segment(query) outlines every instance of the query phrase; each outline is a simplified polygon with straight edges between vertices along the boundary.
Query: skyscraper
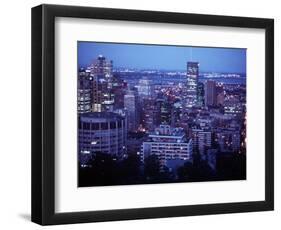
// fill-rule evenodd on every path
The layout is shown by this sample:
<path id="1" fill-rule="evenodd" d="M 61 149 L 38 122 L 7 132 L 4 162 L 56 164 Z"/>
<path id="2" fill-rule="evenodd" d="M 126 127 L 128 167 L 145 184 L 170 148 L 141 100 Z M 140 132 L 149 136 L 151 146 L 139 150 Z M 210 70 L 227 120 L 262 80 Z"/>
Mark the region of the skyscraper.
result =
<path id="1" fill-rule="evenodd" d="M 108 111 L 112 111 L 113 109 L 114 99 L 114 95 L 112 92 L 112 83 L 113 79 L 112 72 L 113 62 L 108 60 L 103 56 L 99 55 L 97 59 L 93 62 L 89 69 L 93 78 L 93 92 L 92 99 L 93 97 L 92 111 L 95 112 Z"/>
<path id="2" fill-rule="evenodd" d="M 142 107 L 141 108 L 142 113 L 141 118 L 141 123 L 145 131 L 150 131 L 154 130 L 155 126 L 155 115 L 156 107 L 155 100 L 150 98 L 143 98 L 141 104 Z"/>
<path id="3" fill-rule="evenodd" d="M 198 96 L 198 86 L 199 68 L 199 63 L 197 62 L 187 62 L 187 73 L 186 94 L 186 106 L 189 107 L 195 106 L 197 104 Z"/>
<path id="4" fill-rule="evenodd" d="M 219 83 L 218 84 L 216 87 L 217 99 L 217 105 L 219 106 L 223 106 L 224 104 L 225 95 L 224 88 L 223 84 Z"/>
<path id="5" fill-rule="evenodd" d="M 166 99 L 162 98 L 158 98 L 155 103 L 155 121 L 156 125 L 164 124 L 169 125 L 171 124 L 172 112 L 172 106 Z"/>
<path id="6" fill-rule="evenodd" d="M 204 88 L 204 84 L 202 82 L 198 82 L 197 89 L 197 105 L 199 106 L 203 106 L 204 104 L 204 94 L 205 96 Z"/>
<path id="7" fill-rule="evenodd" d="M 217 103 L 217 99 L 216 86 L 216 82 L 212 80 L 208 80 L 207 82 L 206 80 L 205 87 L 205 106 L 215 106 Z"/>
<path id="8" fill-rule="evenodd" d="M 93 74 L 100 75 L 104 75 L 105 78 L 112 80 L 112 72 L 113 62 L 109 60 L 106 59 L 103 55 L 99 55 L 97 59 L 95 60 L 94 61 L 90 67 L 92 75 Z"/>
<path id="9" fill-rule="evenodd" d="M 78 84 L 77 82 L 78 87 L 77 92 L 77 109 L 79 114 L 90 112 L 91 112 L 92 100 L 92 78 L 89 73 L 83 70 L 80 70 L 78 76 Z"/>
<path id="10" fill-rule="evenodd" d="M 137 94 L 135 91 L 129 90 L 124 96 L 124 107 L 126 110 L 127 118 L 128 130 L 133 132 L 136 131 L 137 127 L 138 127 L 139 119 L 138 109 Z"/>

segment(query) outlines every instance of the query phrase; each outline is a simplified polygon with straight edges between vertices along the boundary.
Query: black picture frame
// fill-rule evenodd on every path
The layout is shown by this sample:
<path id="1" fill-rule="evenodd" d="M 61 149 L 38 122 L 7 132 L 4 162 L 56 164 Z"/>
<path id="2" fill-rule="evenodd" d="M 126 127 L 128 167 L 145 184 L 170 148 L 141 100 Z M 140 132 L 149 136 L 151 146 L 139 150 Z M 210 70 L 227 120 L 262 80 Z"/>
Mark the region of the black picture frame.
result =
<path id="1" fill-rule="evenodd" d="M 150 218 L 156 218 L 186 216 L 259 211 L 274 210 L 274 19 L 221 16 L 195 14 L 145 11 L 118 9 L 85 7 L 54 5 L 41 5 L 32 8 L 32 211 L 32 221 L 42 225 L 65 224 L 91 222 L 123 220 Z M 55 17 L 62 17 L 119 20 L 145 22 L 202 25 L 265 29 L 265 90 L 266 94 L 265 103 L 265 120 L 266 124 L 265 131 L 265 200 L 233 203 L 227 203 L 164 207 L 145 208 L 65 213 L 55 213 L 55 90 L 55 48 L 54 44 L 55 30 Z"/>

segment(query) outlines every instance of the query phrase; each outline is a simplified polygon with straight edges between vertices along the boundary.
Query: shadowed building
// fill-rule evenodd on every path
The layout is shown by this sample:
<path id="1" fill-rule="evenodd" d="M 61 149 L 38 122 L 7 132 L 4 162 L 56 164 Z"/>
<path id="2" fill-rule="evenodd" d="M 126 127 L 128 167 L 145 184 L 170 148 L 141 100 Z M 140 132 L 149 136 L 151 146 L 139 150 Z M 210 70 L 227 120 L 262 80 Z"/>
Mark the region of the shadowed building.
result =
<path id="1" fill-rule="evenodd" d="M 85 159 L 88 159 L 89 157 L 97 152 L 109 154 L 118 158 L 121 158 L 126 152 L 126 141 L 127 131 L 125 118 L 117 114 L 110 112 L 97 112 L 93 113 L 89 113 L 81 114 L 79 120 L 78 127 L 79 125 L 79 155 L 80 161 L 85 163 Z"/>
<path id="2" fill-rule="evenodd" d="M 204 83 L 200 82 L 198 82 L 197 93 L 197 105 L 200 106 L 204 106 L 205 101 L 204 100 L 205 92 L 204 87 Z"/>
<path id="3" fill-rule="evenodd" d="M 138 101 L 137 92 L 130 90 L 124 96 L 124 107 L 126 111 L 127 117 L 128 130 L 134 132 L 138 128 L 139 122 L 139 116 L 138 105 Z"/>
<path id="4" fill-rule="evenodd" d="M 206 80 L 205 87 L 205 106 L 216 106 L 217 102 L 217 97 L 216 86 L 216 82 L 212 80 L 208 80 L 207 82 Z"/>

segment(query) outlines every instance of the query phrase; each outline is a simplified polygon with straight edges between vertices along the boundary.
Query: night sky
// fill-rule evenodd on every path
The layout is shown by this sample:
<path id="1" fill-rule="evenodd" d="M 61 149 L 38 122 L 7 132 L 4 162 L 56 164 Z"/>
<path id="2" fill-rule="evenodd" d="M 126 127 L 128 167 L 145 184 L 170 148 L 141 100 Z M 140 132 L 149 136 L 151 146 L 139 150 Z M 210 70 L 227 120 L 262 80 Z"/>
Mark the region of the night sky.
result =
<path id="1" fill-rule="evenodd" d="M 107 43 L 85 42 L 78 41 L 78 63 L 79 67 L 87 67 L 98 55 L 102 55 L 113 61 L 113 67 L 122 67 L 144 69 L 178 70 L 186 70 L 186 61 L 198 61 L 200 64 L 200 71 L 206 72 L 208 71 L 217 72 L 240 73 L 246 73 L 246 49 L 228 48 L 217 48 L 199 47 L 155 45 L 151 45 L 116 43 Z"/>

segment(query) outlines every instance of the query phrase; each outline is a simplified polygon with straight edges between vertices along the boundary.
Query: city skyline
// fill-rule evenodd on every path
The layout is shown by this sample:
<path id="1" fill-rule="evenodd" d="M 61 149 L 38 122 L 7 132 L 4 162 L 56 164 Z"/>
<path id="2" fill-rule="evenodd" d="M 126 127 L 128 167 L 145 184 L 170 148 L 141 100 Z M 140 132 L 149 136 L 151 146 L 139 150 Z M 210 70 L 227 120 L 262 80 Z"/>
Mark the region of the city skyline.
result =
<path id="1" fill-rule="evenodd" d="M 246 74 L 246 49 L 240 48 L 195 47 L 183 46 L 159 45 L 136 44 L 118 43 L 89 42 L 79 41 L 77 45 L 78 47 L 78 67 L 86 67 L 99 55 L 106 56 L 108 59 L 113 60 L 115 68 L 123 67 L 124 68 L 147 69 L 170 70 L 175 70 L 182 71 L 186 70 L 185 66 L 187 61 L 198 62 L 200 63 L 200 72 L 206 72 L 237 73 Z"/>
<path id="2" fill-rule="evenodd" d="M 112 60 L 111 52 L 99 54 L 99 49 L 94 50 L 97 55 L 93 60 L 83 68 L 79 68 L 77 78 L 78 154 L 78 168 L 79 172 L 78 187 L 117 185 L 166 183 L 229 180 L 246 180 L 246 76 L 229 72 L 229 68 L 221 57 L 221 49 L 215 49 L 212 54 L 216 54 L 214 59 L 222 59 L 216 66 L 227 66 L 228 73 L 221 73 L 213 72 L 200 74 L 201 62 L 187 59 L 184 61 L 185 71 L 149 71 L 141 69 L 120 69 L 115 67 L 116 61 Z M 155 51 L 155 46 L 146 46 L 142 53 L 149 54 Z M 163 48 L 162 54 L 171 54 L 170 49 L 175 47 L 167 48 L 162 46 L 156 48 Z M 155 54 L 148 60 L 155 67 Z M 183 62 L 172 55 L 172 63 Z M 121 46 L 128 47 L 124 44 L 115 44 L 117 48 Z M 139 53 L 131 53 L 135 56 L 144 57 Z M 92 57 L 93 51 L 89 48 L 88 52 Z M 204 54 L 209 58 L 210 50 Z M 233 58 L 227 61 L 233 63 Z M 123 54 L 128 52 L 125 48 Z M 99 44 L 102 48 L 105 44 Z"/>

